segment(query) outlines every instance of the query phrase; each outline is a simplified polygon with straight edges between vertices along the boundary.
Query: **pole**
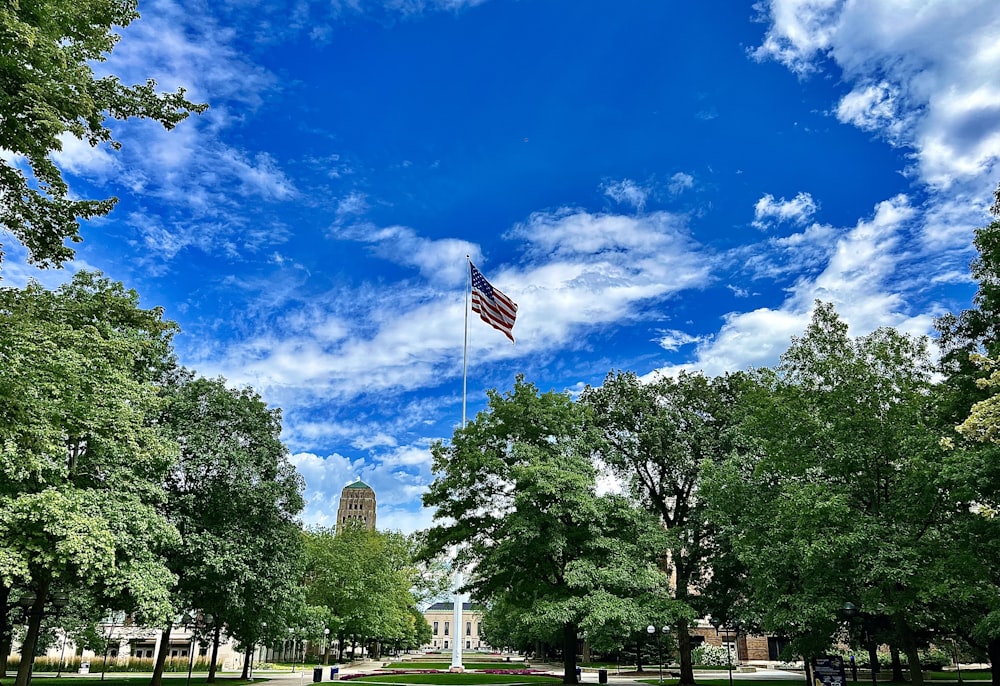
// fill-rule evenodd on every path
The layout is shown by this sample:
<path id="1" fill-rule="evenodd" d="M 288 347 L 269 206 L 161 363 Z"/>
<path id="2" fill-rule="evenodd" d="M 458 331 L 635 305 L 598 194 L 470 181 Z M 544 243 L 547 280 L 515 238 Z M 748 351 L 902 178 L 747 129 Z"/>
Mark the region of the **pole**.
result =
<path id="1" fill-rule="evenodd" d="M 63 666 L 64 657 L 67 638 L 66 634 L 65 629 L 62 630 L 63 636 L 62 645 L 59 664 L 56 677 L 60 677 Z"/>
<path id="2" fill-rule="evenodd" d="M 659 633 L 657 633 L 657 640 L 659 659 L 659 684 L 662 686 L 663 682 L 663 660 L 662 645 L 661 638 Z"/>
<path id="3" fill-rule="evenodd" d="M 192 675 L 194 658 L 194 651 L 195 639 L 192 627 L 192 634 L 190 638 L 189 653 L 189 668 L 188 670 L 186 686 L 190 686 L 191 679 Z"/>
<path id="4" fill-rule="evenodd" d="M 729 686 L 733 686 L 733 666 L 731 657 L 730 636 L 730 630 L 727 626 L 725 629 L 727 654 L 727 662 L 729 681 Z"/>
<path id="5" fill-rule="evenodd" d="M 468 323 L 469 301 L 471 290 L 471 258 L 467 254 L 467 286 L 465 290 L 464 329 L 463 379 L 462 408 L 462 428 L 465 428 L 467 421 L 466 405 L 467 395 L 467 371 L 468 349 Z"/>
<path id="6" fill-rule="evenodd" d="M 454 575 L 452 657 L 451 670 L 458 671 L 463 670 L 461 641 L 462 633 L 462 597 L 459 591 L 461 587 L 461 574 L 456 570 Z M 471 290 L 471 257 L 467 254 L 467 286 L 465 290 L 464 325 L 463 369 L 462 412 L 462 429 L 467 426 L 467 374 L 469 329 L 468 325 L 469 301 Z M 457 563 L 457 548 L 456 550 L 456 565 Z"/>

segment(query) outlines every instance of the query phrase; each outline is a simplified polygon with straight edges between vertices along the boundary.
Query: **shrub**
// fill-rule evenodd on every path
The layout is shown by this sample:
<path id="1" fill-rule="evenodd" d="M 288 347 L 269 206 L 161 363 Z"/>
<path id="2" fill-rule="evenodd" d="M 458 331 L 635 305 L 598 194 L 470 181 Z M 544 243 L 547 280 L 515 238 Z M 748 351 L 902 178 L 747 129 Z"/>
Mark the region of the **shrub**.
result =
<path id="1" fill-rule="evenodd" d="M 726 666 L 733 663 L 733 655 L 725 647 L 708 645 L 702 645 L 692 650 L 692 663 L 696 665 L 707 666 Z"/>

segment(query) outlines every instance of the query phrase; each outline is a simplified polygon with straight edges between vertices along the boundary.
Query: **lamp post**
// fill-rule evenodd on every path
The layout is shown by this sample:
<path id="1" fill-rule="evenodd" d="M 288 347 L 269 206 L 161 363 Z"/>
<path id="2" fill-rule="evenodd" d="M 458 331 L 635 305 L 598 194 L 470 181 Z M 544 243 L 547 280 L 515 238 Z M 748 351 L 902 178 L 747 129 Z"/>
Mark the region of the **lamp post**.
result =
<path id="1" fill-rule="evenodd" d="M 292 658 L 292 673 L 295 673 L 295 664 L 297 657 L 297 640 L 294 636 L 294 628 L 288 628 L 289 635 L 292 636 L 292 649 L 293 653 Z"/>
<path id="2" fill-rule="evenodd" d="M 710 618 L 711 625 L 715 628 L 717 635 L 720 635 L 720 630 L 724 633 L 727 653 L 727 664 L 729 680 L 729 686 L 733 685 L 733 665 L 731 655 L 730 638 L 730 634 L 733 633 L 738 637 L 738 625 L 731 627 L 725 624 L 720 619 Z"/>
<path id="3" fill-rule="evenodd" d="M 200 614 L 198 611 L 190 610 L 183 615 L 184 625 L 190 632 L 189 642 L 189 665 L 186 686 L 190 686 L 193 668 L 196 637 L 198 633 L 199 629 L 211 627 L 214 620 L 212 614 Z"/>
<path id="4" fill-rule="evenodd" d="M 330 630 L 329 628 L 324 628 L 323 632 L 324 636 L 323 649 L 324 653 L 323 658 L 323 662 L 324 666 L 328 665 L 330 648 L 330 644 L 329 640 Z"/>
<path id="5" fill-rule="evenodd" d="M 656 635 L 659 661 L 659 684 L 663 685 L 663 657 L 661 639 L 661 635 L 666 636 L 670 630 L 668 626 L 664 625 L 660 633 L 658 633 L 654 625 L 648 625 L 646 631 L 651 636 Z"/>
<path id="6" fill-rule="evenodd" d="M 30 683 L 34 660 L 34 651 L 37 644 L 38 631 L 42 618 L 48 615 L 58 616 L 61 610 L 68 605 L 69 595 L 63 592 L 55 592 L 47 595 L 47 599 L 40 604 L 38 596 L 33 592 L 27 591 L 17 600 L 16 605 L 20 611 L 25 621 L 29 623 L 29 630 L 22 648 L 22 663 L 27 662 L 26 666 L 20 667 L 14 683 L 26 685 Z M 34 631 L 32 631 L 32 620 L 37 619 Z M 46 603 L 52 606 L 51 610 L 45 607 Z"/>

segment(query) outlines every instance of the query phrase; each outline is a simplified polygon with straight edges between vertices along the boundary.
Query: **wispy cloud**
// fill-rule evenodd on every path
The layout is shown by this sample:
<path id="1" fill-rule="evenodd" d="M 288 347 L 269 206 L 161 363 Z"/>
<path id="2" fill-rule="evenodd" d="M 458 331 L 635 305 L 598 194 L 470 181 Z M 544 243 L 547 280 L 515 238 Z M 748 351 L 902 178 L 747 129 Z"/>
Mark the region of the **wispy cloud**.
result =
<path id="1" fill-rule="evenodd" d="M 934 312 L 913 313 L 903 294 L 905 281 L 927 267 L 925 263 L 907 250 L 903 238 L 914 230 L 913 221 L 919 221 L 919 214 L 903 195 L 878 204 L 872 215 L 848 230 L 832 232 L 841 236 L 833 242 L 825 268 L 812 278 L 800 278 L 789 290 L 788 296 L 780 307 L 729 313 L 718 333 L 700 342 L 690 362 L 663 368 L 653 373 L 676 374 L 680 369 L 697 370 L 714 375 L 729 371 L 774 364 L 789 344 L 791 336 L 800 334 L 804 330 L 816 299 L 832 302 L 851 327 L 853 336 L 867 333 L 880 326 L 893 326 L 909 333 L 923 335 L 930 329 Z"/>
<path id="2" fill-rule="evenodd" d="M 678 195 L 694 187 L 694 178 L 692 175 L 682 172 L 677 172 L 671 176 L 668 186 L 669 192 L 673 195 Z"/>
<path id="3" fill-rule="evenodd" d="M 758 200 L 755 206 L 754 218 L 752 225 L 759 229 L 764 230 L 770 228 L 779 223 L 787 222 L 796 225 L 803 225 L 814 215 L 818 208 L 810 193 L 800 192 L 792 200 L 787 200 L 783 197 L 779 200 L 775 199 L 773 195 L 767 194 Z"/>
<path id="4" fill-rule="evenodd" d="M 642 212 L 650 192 L 649 188 L 638 184 L 630 179 L 624 179 L 619 181 L 609 182 L 602 184 L 602 189 L 605 195 L 620 204 L 625 204 L 630 206 Z"/>
<path id="5" fill-rule="evenodd" d="M 1000 117 L 1000 82 L 995 77 L 1000 71 L 1000 22 L 995 21 L 995 4 L 990 0 L 971 0 L 962 3 L 940 0 L 921 3 L 919 9 L 905 0 L 885 0 L 874 3 L 846 3 L 839 0 L 773 0 L 756 5 L 769 26 L 764 42 L 751 53 L 758 59 L 775 59 L 802 76 L 825 69 L 832 63 L 839 67 L 851 89 L 835 108 L 840 120 L 877 133 L 894 145 L 913 148 L 914 174 L 932 189 L 949 189 L 971 183 L 981 183 L 984 176 L 994 175 L 1000 156 L 1000 131 L 995 124 Z"/>

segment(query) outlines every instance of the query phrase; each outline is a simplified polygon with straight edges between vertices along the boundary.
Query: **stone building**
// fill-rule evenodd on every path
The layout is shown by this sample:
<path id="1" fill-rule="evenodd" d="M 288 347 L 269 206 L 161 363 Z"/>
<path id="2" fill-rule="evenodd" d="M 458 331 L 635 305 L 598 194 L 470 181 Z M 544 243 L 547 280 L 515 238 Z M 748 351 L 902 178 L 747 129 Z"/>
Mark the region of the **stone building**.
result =
<path id="1" fill-rule="evenodd" d="M 423 614 L 432 630 L 431 642 L 422 648 L 429 651 L 452 651 L 454 639 L 460 640 L 463 650 L 486 652 L 492 651 L 490 646 L 481 639 L 480 628 L 481 615 L 472 603 L 462 603 L 462 620 L 458 630 L 453 626 L 454 620 L 454 604 L 450 602 L 440 602 L 432 605 L 425 610 Z"/>
<path id="2" fill-rule="evenodd" d="M 376 498 L 373 489 L 360 480 L 347 485 L 342 491 L 336 521 L 338 528 L 350 521 L 360 521 L 368 530 L 374 530 L 376 525 Z"/>

